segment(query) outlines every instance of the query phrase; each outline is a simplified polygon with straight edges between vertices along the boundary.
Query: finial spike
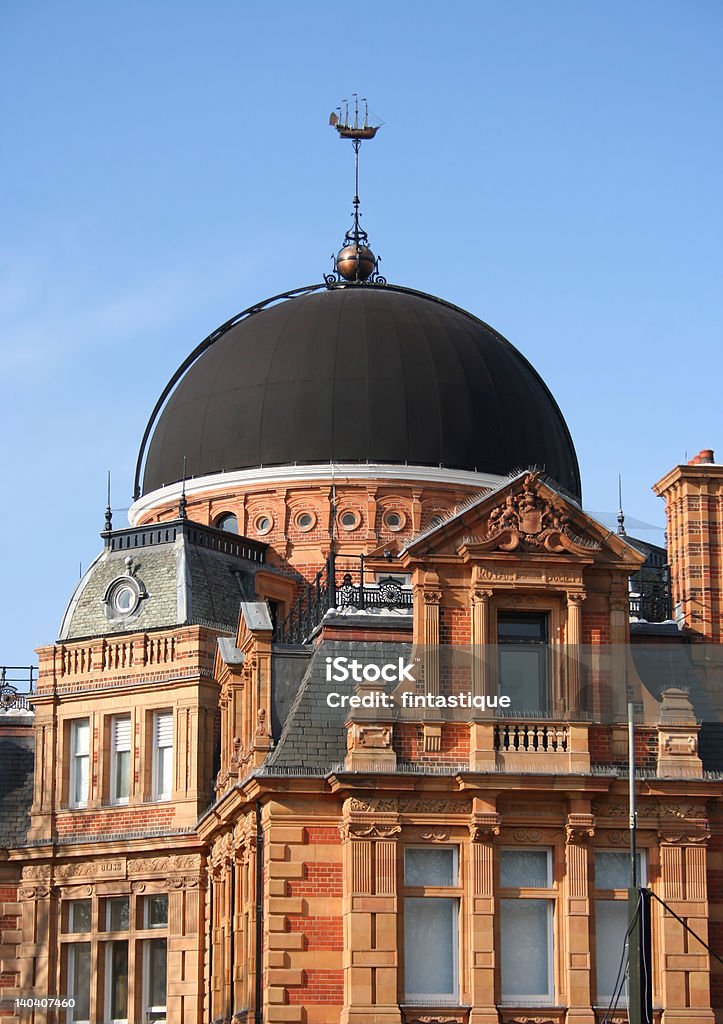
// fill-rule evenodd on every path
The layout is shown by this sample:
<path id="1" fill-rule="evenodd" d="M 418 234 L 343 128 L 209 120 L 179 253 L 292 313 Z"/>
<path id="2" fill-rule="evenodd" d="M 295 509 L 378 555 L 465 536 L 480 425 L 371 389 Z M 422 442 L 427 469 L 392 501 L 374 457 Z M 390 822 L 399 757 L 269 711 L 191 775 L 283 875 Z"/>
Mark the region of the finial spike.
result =
<path id="1" fill-rule="evenodd" d="M 623 510 L 621 474 L 618 474 L 619 507 L 617 518 L 618 525 L 617 530 L 617 534 L 621 536 L 626 536 L 625 524 L 625 518 Z"/>
<path id="2" fill-rule="evenodd" d="M 111 496 L 111 470 L 108 468 L 107 475 L 107 503 L 105 513 L 105 523 L 104 532 L 109 533 L 112 531 L 112 519 Z"/>
<path id="3" fill-rule="evenodd" d="M 182 484 L 182 490 L 179 505 L 179 519 L 184 520 L 187 518 L 186 480 L 186 457 L 184 454 L 183 461 Z"/>

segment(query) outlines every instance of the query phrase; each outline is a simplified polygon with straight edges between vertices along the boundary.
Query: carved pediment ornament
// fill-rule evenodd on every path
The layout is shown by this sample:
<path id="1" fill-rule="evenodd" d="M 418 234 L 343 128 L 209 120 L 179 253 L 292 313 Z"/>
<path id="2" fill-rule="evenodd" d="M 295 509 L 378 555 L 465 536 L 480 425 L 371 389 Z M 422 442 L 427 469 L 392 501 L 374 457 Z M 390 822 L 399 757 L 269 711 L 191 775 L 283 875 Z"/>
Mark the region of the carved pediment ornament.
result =
<path id="1" fill-rule="evenodd" d="M 449 840 L 450 834 L 448 831 L 421 831 L 417 834 L 419 839 L 426 842 L 445 842 Z"/>
<path id="2" fill-rule="evenodd" d="M 445 797 L 437 798 L 415 797 L 361 797 L 355 796 L 347 799 L 344 804 L 344 813 L 368 813 L 372 814 L 389 813 L 397 813 L 410 815 L 447 814 L 461 815 L 470 813 L 470 803 L 466 800 Z"/>
<path id="3" fill-rule="evenodd" d="M 456 1015 L 452 1016 L 442 1016 L 425 1014 L 412 1017 L 408 1024 L 464 1024 L 465 1016 Z"/>
<path id="4" fill-rule="evenodd" d="M 467 542 L 488 550 L 513 551 L 521 547 L 545 550 L 554 553 L 568 552 L 587 554 L 601 548 L 598 543 L 580 536 L 571 529 L 570 520 L 564 509 L 553 500 L 544 497 L 540 494 L 539 473 L 530 473 L 525 476 L 520 493 L 507 495 L 502 503 L 493 508 L 489 514 L 485 533 L 477 537 L 469 538 Z"/>

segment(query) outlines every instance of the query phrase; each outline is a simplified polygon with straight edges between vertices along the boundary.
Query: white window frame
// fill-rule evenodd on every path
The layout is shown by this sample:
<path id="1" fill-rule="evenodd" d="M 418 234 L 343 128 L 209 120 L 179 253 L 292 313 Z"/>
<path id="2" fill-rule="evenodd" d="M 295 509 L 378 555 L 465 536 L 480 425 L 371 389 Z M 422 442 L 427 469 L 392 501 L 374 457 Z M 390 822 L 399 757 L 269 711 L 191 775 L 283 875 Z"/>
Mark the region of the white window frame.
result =
<path id="1" fill-rule="evenodd" d="M 91 946 L 90 940 L 86 940 L 79 943 L 67 943 L 67 981 L 68 997 L 74 999 L 77 1005 L 77 994 L 75 990 L 75 967 L 76 947 L 81 944 Z M 90 1024 L 90 1019 L 80 1018 L 75 1016 L 76 1005 L 66 1010 L 67 1018 L 69 1024 Z M 89 1007 L 92 982 L 92 968 L 89 977 Z M 73 979 L 73 984 L 71 987 L 71 979 Z M 92 946 L 91 948 L 91 958 L 92 956 Z"/>
<path id="2" fill-rule="evenodd" d="M 597 866 L 596 862 L 597 854 L 614 853 L 619 854 L 627 852 L 618 848 L 594 848 L 592 853 L 593 871 L 592 901 L 594 905 L 593 913 L 595 944 L 594 971 L 595 985 L 595 993 L 593 1005 L 597 1007 L 608 1005 L 613 993 L 608 994 L 598 992 L 598 984 L 597 904 L 605 902 L 619 903 L 624 906 L 627 902 L 627 888 L 621 887 L 606 889 L 597 886 Z M 638 849 L 636 853 L 638 881 L 639 886 L 645 887 L 647 883 L 648 867 L 646 849 Z M 623 1009 L 627 1007 L 629 1002 L 629 990 L 627 979 L 621 989 L 618 999 L 618 1006 Z"/>
<path id="3" fill-rule="evenodd" d="M 90 719 L 87 717 L 70 720 L 70 744 L 69 807 L 74 808 L 83 808 L 88 806 L 90 784 L 90 756 L 91 748 Z M 78 800 L 76 796 L 79 782 L 82 777 L 80 766 L 80 760 L 85 760 L 87 766 L 86 777 L 85 795 Z M 78 733 L 81 725 L 86 725 L 88 738 L 86 753 L 78 753 Z"/>
<path id="4" fill-rule="evenodd" d="M 554 899 L 543 896 L 528 897 L 518 898 L 521 903 L 542 902 L 546 904 L 547 933 L 547 984 L 548 992 L 544 994 L 518 994 L 507 996 L 500 989 L 500 1006 L 518 1006 L 522 1005 L 543 1006 L 555 1005 L 554 950 Z M 507 897 L 501 896 L 500 903 L 506 900 L 512 901 L 515 897 Z M 501 968 L 502 952 L 500 948 L 500 966 Z"/>
<path id="5" fill-rule="evenodd" d="M 460 969 L 459 958 L 461 917 L 461 898 L 457 891 L 460 887 L 460 850 L 458 845 L 433 846 L 417 844 L 412 844 L 404 847 L 402 858 L 403 883 L 405 890 L 412 890 L 402 899 L 417 898 L 434 900 L 442 898 L 452 900 L 456 906 L 456 926 L 452 932 L 452 975 L 455 989 L 450 993 L 414 993 L 404 990 L 404 998 L 406 1002 L 435 1004 L 440 1006 L 457 1004 L 460 998 Z M 416 886 L 408 884 L 406 880 L 406 854 L 408 850 L 417 850 L 419 849 L 427 851 L 434 849 L 453 850 L 453 882 L 448 886 Z M 412 891 L 428 888 L 438 890 L 435 894 L 415 896 Z"/>
<path id="6" fill-rule="evenodd" d="M 504 896 L 503 892 L 514 892 L 516 888 L 528 890 L 533 894 L 516 898 L 523 902 L 540 901 L 546 903 L 547 967 L 547 984 L 548 992 L 544 994 L 530 994 L 505 996 L 500 988 L 500 1006 L 523 1005 L 527 1003 L 531 1005 L 554 1005 L 556 996 L 555 992 L 554 931 L 554 913 L 556 900 L 550 895 L 554 887 L 553 862 L 553 847 L 519 846 L 504 846 L 499 849 L 500 869 L 503 852 L 546 852 L 546 885 L 542 887 L 536 886 L 509 886 L 503 887 L 500 880 L 500 906 L 502 901 L 515 899 L 515 896 Z M 500 987 L 502 982 L 501 974 L 502 952 L 500 947 Z"/>
<path id="7" fill-rule="evenodd" d="M 110 802 L 117 805 L 123 805 L 128 804 L 131 786 L 132 756 L 133 739 L 132 734 L 132 721 L 130 715 L 118 715 L 111 718 L 111 754 L 110 777 Z M 118 796 L 116 792 L 118 781 L 118 754 L 126 752 L 125 748 L 119 749 L 117 745 L 117 722 L 128 722 L 128 745 L 127 750 L 129 763 L 128 782 L 128 794 L 124 796 Z"/>
<path id="8" fill-rule="evenodd" d="M 153 753 L 152 760 L 152 785 L 151 789 L 153 801 L 166 801 L 171 799 L 173 794 L 175 773 L 174 756 L 175 726 L 173 713 L 172 709 L 166 708 L 154 711 L 152 721 L 152 749 Z M 160 750 L 171 749 L 168 790 L 161 791 L 159 784 L 159 772 L 162 762 Z M 171 743 L 160 746 L 158 740 L 158 724 L 161 716 L 169 716 L 171 721 Z"/>
<path id="9" fill-rule="evenodd" d="M 114 1018 L 110 1017 L 111 1009 L 112 983 L 112 953 L 111 948 L 115 942 L 125 942 L 127 947 L 127 984 L 129 983 L 130 975 L 130 948 L 128 940 L 118 939 L 112 939 L 104 942 L 104 1024 L 128 1024 L 128 1018 Z"/>
<path id="10" fill-rule="evenodd" d="M 167 894 L 159 893 L 152 893 L 145 896 L 143 900 L 143 928 L 149 930 L 163 929 L 168 927 L 167 923 L 157 924 L 152 924 L 150 918 L 150 900 L 156 896 L 164 895 L 166 898 L 166 902 L 167 914 L 168 912 L 168 898 Z"/>
<path id="11" fill-rule="evenodd" d="M 151 942 L 160 941 L 156 938 L 143 939 L 142 992 L 142 1000 L 143 1024 L 147 1024 L 151 1020 L 159 1024 L 167 1018 L 168 988 L 168 973 L 166 980 L 166 1003 L 161 1006 L 149 1005 L 150 993 L 150 962 Z M 166 955 L 168 954 L 167 935 L 161 941 L 166 941 Z M 152 1015 L 163 1014 L 163 1019 Z"/>

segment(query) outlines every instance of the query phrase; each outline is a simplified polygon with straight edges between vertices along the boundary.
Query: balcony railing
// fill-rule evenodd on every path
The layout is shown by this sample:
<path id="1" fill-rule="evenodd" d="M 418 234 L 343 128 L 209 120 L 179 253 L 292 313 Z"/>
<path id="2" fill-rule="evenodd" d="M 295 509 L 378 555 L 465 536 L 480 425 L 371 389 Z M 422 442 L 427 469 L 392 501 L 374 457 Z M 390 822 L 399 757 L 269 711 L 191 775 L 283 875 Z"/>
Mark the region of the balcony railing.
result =
<path id="1" fill-rule="evenodd" d="M 6 712 L 12 710 L 32 711 L 30 700 L 35 688 L 35 683 L 38 670 L 36 666 L 0 666 L 0 712 Z"/>
<path id="2" fill-rule="evenodd" d="M 298 591 L 296 603 L 284 620 L 279 623 L 274 632 L 274 643 L 307 643 L 327 612 L 332 609 L 344 610 L 353 609 L 360 611 L 383 608 L 411 608 L 413 603 L 412 593 L 391 576 L 379 579 L 375 584 L 366 584 L 365 579 L 364 555 L 360 555 L 358 573 L 344 572 L 339 581 L 337 577 L 336 557 L 333 552 L 311 583 L 301 584 Z"/>
<path id="3" fill-rule="evenodd" d="M 671 585 L 669 567 L 643 566 L 630 580 L 630 592 L 629 597 L 631 618 L 656 623 L 672 620 L 672 604 Z"/>

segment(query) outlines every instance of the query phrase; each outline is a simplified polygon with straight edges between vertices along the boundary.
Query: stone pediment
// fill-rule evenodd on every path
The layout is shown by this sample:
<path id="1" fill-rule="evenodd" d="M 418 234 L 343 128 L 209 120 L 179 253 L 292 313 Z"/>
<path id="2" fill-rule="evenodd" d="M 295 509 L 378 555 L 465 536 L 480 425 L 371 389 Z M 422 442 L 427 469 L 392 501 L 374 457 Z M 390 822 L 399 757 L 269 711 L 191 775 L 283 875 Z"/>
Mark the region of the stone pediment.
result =
<path id="1" fill-rule="evenodd" d="M 642 562 L 642 556 L 623 540 L 594 520 L 569 499 L 557 491 L 536 472 L 527 472 L 514 478 L 494 491 L 487 493 L 432 528 L 409 544 L 405 550 L 410 554 L 455 554 L 467 559 L 486 553 L 528 553 L 532 555 L 561 555 L 588 562 L 601 558 L 629 564 L 632 572 Z"/>

